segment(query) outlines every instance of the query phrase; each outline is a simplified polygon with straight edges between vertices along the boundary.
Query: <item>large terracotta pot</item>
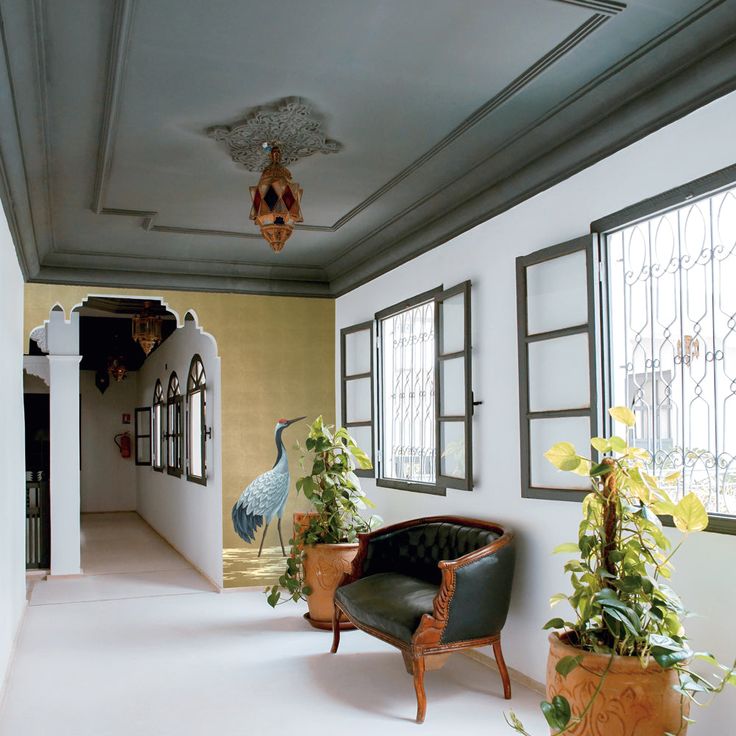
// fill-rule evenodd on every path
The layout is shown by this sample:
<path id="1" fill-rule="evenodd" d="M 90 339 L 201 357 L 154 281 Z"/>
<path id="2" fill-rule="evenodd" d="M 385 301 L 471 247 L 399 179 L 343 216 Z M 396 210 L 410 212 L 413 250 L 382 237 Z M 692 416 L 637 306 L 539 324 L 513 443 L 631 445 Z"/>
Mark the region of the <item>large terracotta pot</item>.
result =
<path id="1" fill-rule="evenodd" d="M 567 732 L 572 736 L 662 736 L 667 732 L 685 736 L 688 727 L 681 719 L 689 715 L 689 702 L 672 689 L 679 681 L 676 671 L 663 669 L 652 660 L 645 670 L 637 657 L 616 657 L 607 675 L 601 691 L 582 722 Z M 605 671 L 610 659 L 608 655 L 588 653 L 567 644 L 564 636 L 553 632 L 549 637 L 550 647 L 547 669 L 547 699 L 551 700 L 556 695 L 562 695 L 570 702 L 573 717 L 582 713 L 600 681 L 599 675 Z M 556 672 L 555 666 L 564 656 L 578 656 L 583 654 L 582 663 L 565 677 Z"/>
<path id="2" fill-rule="evenodd" d="M 333 604 L 335 591 L 344 573 L 350 571 L 352 561 L 358 550 L 358 543 L 346 543 L 342 544 L 322 544 L 305 547 L 304 568 L 305 580 L 312 590 L 311 594 L 307 598 L 309 613 L 305 618 L 316 628 L 331 630 L 334 609 Z M 342 629 L 349 628 L 343 624 Z"/>

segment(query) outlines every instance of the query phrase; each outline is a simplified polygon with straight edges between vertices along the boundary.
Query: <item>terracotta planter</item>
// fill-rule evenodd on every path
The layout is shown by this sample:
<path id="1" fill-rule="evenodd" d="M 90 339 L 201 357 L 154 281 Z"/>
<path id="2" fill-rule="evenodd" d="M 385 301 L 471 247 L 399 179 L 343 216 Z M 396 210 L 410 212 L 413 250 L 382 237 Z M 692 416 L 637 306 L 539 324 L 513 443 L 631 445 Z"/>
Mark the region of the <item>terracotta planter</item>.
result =
<path id="1" fill-rule="evenodd" d="M 685 736 L 688 726 L 682 723 L 682 716 L 689 716 L 689 702 L 671 688 L 679 682 L 676 671 L 663 669 L 652 660 L 646 669 L 642 668 L 639 658 L 616 656 L 601 690 L 582 723 L 566 732 L 573 736 L 660 736 L 668 732 Z M 584 710 L 600 681 L 596 673 L 601 674 L 605 671 L 610 659 L 607 655 L 588 653 L 571 646 L 555 632 L 549 635 L 550 649 L 547 668 L 547 700 L 558 694 L 566 697 L 571 706 L 573 716 Z M 582 663 L 564 678 L 555 671 L 556 663 L 565 656 L 577 656 L 584 655 Z"/>
<path id="2" fill-rule="evenodd" d="M 335 591 L 344 573 L 350 571 L 352 561 L 358 550 L 358 543 L 347 543 L 343 544 L 322 544 L 305 547 L 304 571 L 306 584 L 311 587 L 312 592 L 307 598 L 309 613 L 305 617 L 313 627 L 328 630 L 332 630 L 333 604 Z M 340 626 L 344 629 L 349 626 Z"/>

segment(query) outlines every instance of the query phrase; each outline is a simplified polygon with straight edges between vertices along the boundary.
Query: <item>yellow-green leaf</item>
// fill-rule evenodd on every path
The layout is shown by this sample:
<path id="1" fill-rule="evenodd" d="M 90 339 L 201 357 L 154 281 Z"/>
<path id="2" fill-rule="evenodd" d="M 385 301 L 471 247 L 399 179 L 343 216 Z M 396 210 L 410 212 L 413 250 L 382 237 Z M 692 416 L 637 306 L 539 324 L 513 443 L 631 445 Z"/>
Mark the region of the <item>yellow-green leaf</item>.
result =
<path id="1" fill-rule="evenodd" d="M 664 483 L 673 483 L 679 480 L 681 476 L 681 471 L 676 471 L 671 473 L 664 477 Z"/>
<path id="2" fill-rule="evenodd" d="M 707 527 L 708 523 L 708 515 L 702 502 L 695 494 L 691 492 L 684 496 L 675 507 L 673 514 L 673 518 L 676 526 L 680 531 L 687 533 L 701 531 Z"/>
<path id="3" fill-rule="evenodd" d="M 598 452 L 602 453 L 606 453 L 610 451 L 611 447 L 609 440 L 605 438 L 599 437 L 595 437 L 591 439 L 591 444 Z"/>
<path id="4" fill-rule="evenodd" d="M 625 439 L 618 436 L 614 436 L 610 438 L 610 444 L 611 448 L 614 452 L 621 453 L 625 453 L 628 448 L 628 444 Z"/>
<path id="5" fill-rule="evenodd" d="M 550 597 L 549 601 L 550 607 L 553 607 L 562 601 L 567 600 L 568 596 L 563 593 L 558 593 Z"/>
<path id="6" fill-rule="evenodd" d="M 550 463 L 559 469 L 565 471 L 570 471 L 574 470 L 579 466 L 581 458 L 577 456 L 575 448 L 570 442 L 560 442 L 551 447 L 544 455 Z"/>
<path id="7" fill-rule="evenodd" d="M 629 427 L 635 426 L 636 422 L 636 418 L 634 412 L 626 406 L 619 406 L 609 409 L 609 414 L 615 421 L 623 424 Z"/>
<path id="8" fill-rule="evenodd" d="M 579 465 L 572 471 L 581 476 L 587 477 L 590 474 L 591 464 L 589 460 L 583 458 L 579 458 Z"/>
<path id="9" fill-rule="evenodd" d="M 577 543 L 571 543 L 564 543 L 557 546 L 553 549 L 553 554 L 562 553 L 579 553 L 580 549 Z"/>

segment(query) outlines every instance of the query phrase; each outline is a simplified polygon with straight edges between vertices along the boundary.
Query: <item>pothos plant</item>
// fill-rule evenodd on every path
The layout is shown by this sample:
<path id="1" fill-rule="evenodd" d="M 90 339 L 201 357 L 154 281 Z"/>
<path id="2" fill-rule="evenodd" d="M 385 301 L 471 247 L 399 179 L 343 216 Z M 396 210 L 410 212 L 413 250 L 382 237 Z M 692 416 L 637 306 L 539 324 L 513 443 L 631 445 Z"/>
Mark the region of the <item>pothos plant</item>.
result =
<path id="1" fill-rule="evenodd" d="M 638 657 L 644 669 L 652 659 L 665 669 L 674 669 L 679 677 L 678 693 L 700 706 L 729 684 L 736 685 L 736 663 L 731 668 L 720 664 L 711 654 L 690 649 L 682 621 L 689 614 L 668 582 L 672 572 L 672 558 L 689 535 L 706 529 L 709 518 L 701 500 L 693 493 L 686 493 L 676 502 L 666 489 L 678 487 L 679 473 L 672 473 L 661 480 L 648 473 L 652 458 L 646 450 L 630 446 L 624 437 L 615 435 L 608 438 L 596 437 L 591 440 L 592 447 L 605 457 L 599 462 L 579 454 L 571 443 L 559 442 L 544 454 L 556 468 L 590 478 L 593 490 L 584 499 L 577 541 L 559 545 L 554 552 L 576 555 L 563 566 L 570 577 L 573 592 L 553 595 L 550 604 L 568 603 L 574 615 L 568 619 L 557 617 L 547 622 L 543 628 L 565 630 L 568 643 L 584 652 L 614 655 Z M 582 721 L 603 687 L 607 668 L 582 713 L 572 713 L 569 701 L 560 694 L 540 705 L 554 736 L 568 732 Z M 635 414 L 624 406 L 608 410 L 613 420 L 629 429 L 635 425 Z M 660 516 L 669 516 L 684 537 L 674 547 L 663 531 Z M 563 657 L 555 667 L 563 678 L 581 664 L 582 655 Z M 530 736 L 516 715 L 511 711 L 506 721 L 518 733 Z M 712 672 L 707 676 L 692 668 L 696 661 L 707 663 Z"/>
<path id="2" fill-rule="evenodd" d="M 370 460 L 344 427 L 331 431 L 320 415 L 311 425 L 304 446 L 297 442 L 297 449 L 301 452 L 300 468 L 310 467 L 308 473 L 296 481 L 297 494 L 301 493 L 312 505 L 313 511 L 294 532 L 286 567 L 277 584 L 266 588 L 267 601 L 273 607 L 282 602 L 304 600 L 313 592 L 305 582 L 303 565 L 306 547 L 317 544 L 328 544 L 356 542 L 358 534 L 370 531 L 380 525 L 381 519 L 377 515 L 362 516 L 364 510 L 375 507 L 363 492 L 358 478 L 355 473 L 356 468 L 368 469 L 372 467 Z"/>

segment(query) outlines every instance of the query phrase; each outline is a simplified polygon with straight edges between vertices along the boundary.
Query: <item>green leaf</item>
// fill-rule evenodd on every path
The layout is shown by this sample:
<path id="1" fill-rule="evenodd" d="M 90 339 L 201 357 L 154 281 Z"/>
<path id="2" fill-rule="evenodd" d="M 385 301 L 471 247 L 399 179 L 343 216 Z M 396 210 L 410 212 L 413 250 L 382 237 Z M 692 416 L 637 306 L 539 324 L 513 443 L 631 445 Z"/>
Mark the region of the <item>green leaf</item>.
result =
<path id="1" fill-rule="evenodd" d="M 553 554 L 564 553 L 573 553 L 577 554 L 580 550 L 578 544 L 570 542 L 571 543 L 564 543 L 557 546 L 553 549 Z"/>
<path id="2" fill-rule="evenodd" d="M 568 442 L 560 442 L 551 447 L 544 455 L 550 463 L 559 469 L 565 471 L 570 471 L 574 470 L 579 466 L 581 459 L 576 453 L 574 446 Z"/>
<path id="3" fill-rule="evenodd" d="M 558 695 L 553 698 L 551 702 L 544 701 L 539 705 L 550 727 L 559 731 L 565 728 L 569 722 L 571 717 L 571 710 L 569 702 L 562 696 Z"/>
<path id="4" fill-rule="evenodd" d="M 625 439 L 618 436 L 614 436 L 610 438 L 610 444 L 611 448 L 614 452 L 621 453 L 625 453 L 628 448 L 628 444 Z"/>
<path id="5" fill-rule="evenodd" d="M 615 421 L 623 424 L 630 428 L 636 425 L 636 417 L 633 411 L 627 407 L 623 406 L 619 406 L 609 409 L 609 414 Z"/>
<path id="6" fill-rule="evenodd" d="M 564 657 L 558 661 L 555 667 L 556 671 L 564 677 L 568 675 L 572 671 L 579 666 L 583 659 L 583 655 L 579 655 L 575 656 L 568 656 Z"/>
<path id="7" fill-rule="evenodd" d="M 554 618 L 548 621 L 542 628 L 543 630 L 556 629 L 560 629 L 565 628 L 565 622 L 562 618 Z"/>
<path id="8" fill-rule="evenodd" d="M 567 595 L 563 593 L 557 593 L 550 597 L 549 601 L 550 607 L 553 607 L 564 600 L 568 599 Z"/>
<path id="9" fill-rule="evenodd" d="M 708 515 L 701 501 L 695 494 L 691 492 L 684 496 L 681 500 L 675 507 L 673 514 L 673 519 L 676 526 L 679 530 L 685 533 L 695 532 L 704 530 L 708 525 Z"/>
<path id="10" fill-rule="evenodd" d="M 607 463 L 602 463 L 593 465 L 589 473 L 591 477 L 602 476 L 608 474 L 613 471 L 613 466 Z"/>
<path id="11" fill-rule="evenodd" d="M 595 437 L 591 439 L 591 445 L 599 452 L 605 454 L 611 450 L 611 444 L 609 440 L 605 438 L 599 437 Z"/>

